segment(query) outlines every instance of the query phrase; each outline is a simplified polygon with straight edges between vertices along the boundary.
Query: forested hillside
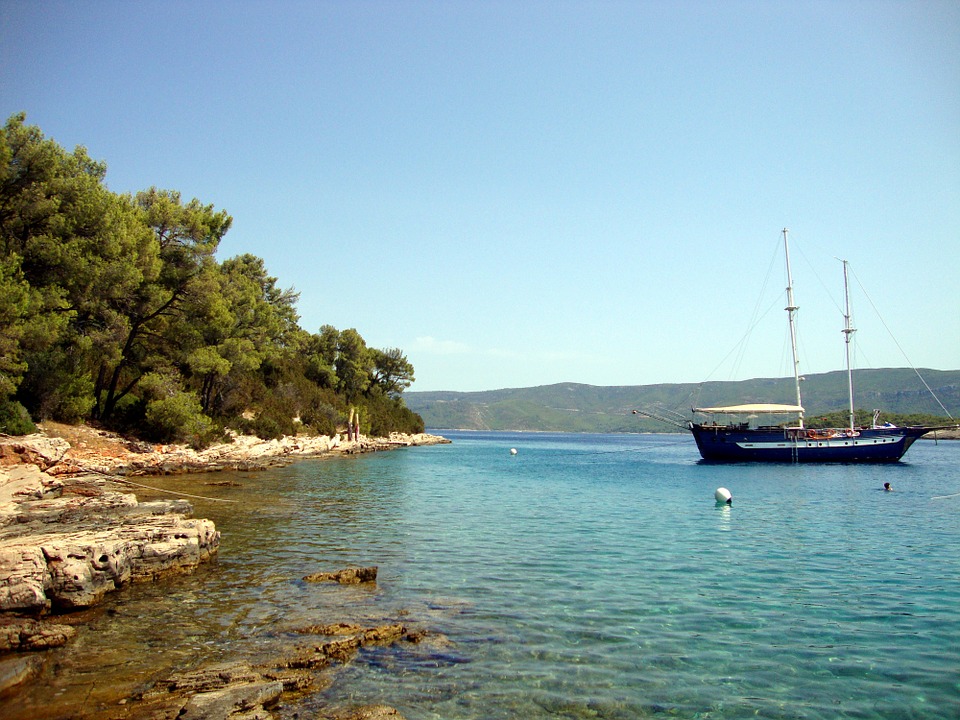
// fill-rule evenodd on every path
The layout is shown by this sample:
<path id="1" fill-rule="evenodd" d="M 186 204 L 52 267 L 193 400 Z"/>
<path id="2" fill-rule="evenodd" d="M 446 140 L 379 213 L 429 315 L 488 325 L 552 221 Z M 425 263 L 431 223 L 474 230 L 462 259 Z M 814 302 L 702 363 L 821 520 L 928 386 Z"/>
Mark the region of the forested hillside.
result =
<path id="1" fill-rule="evenodd" d="M 193 199 L 185 202 L 177 191 L 151 188 L 135 195 L 112 193 L 105 184 L 106 164 L 92 159 L 83 147 L 66 151 L 20 114 L 9 118 L 0 135 L 0 432 L 19 434 L 32 431 L 34 420 L 51 419 L 73 423 L 87 420 L 158 441 L 181 441 L 203 446 L 229 427 L 271 438 L 304 430 L 331 435 L 358 411 L 362 433 L 422 432 L 422 419 L 406 407 L 400 395 L 414 380 L 414 370 L 400 349 L 370 349 L 357 331 L 324 326 L 315 333 L 300 329 L 294 289 L 283 289 L 258 257 L 248 254 L 220 261 L 214 255 L 233 221 L 227 212 Z"/>
<path id="2" fill-rule="evenodd" d="M 755 379 L 739 382 L 711 382 L 700 384 L 670 384 L 604 387 L 567 383 L 539 387 L 478 392 L 411 392 L 405 397 L 409 407 L 420 414 L 429 428 L 453 429 L 582 432 L 623 432 L 672 431 L 678 428 L 632 413 L 634 409 L 650 411 L 682 422 L 691 418 L 690 408 L 753 402 L 792 402 L 793 379 Z M 862 370 L 856 373 L 857 405 L 867 415 L 876 407 L 883 411 L 882 418 L 901 424 L 906 416 L 945 417 L 944 412 L 930 394 L 914 370 L 908 369 Z M 814 417 L 845 409 L 847 405 L 846 372 L 807 375 L 803 385 L 804 403 L 812 427 Z M 922 377 L 954 418 L 960 416 L 960 371 L 920 370 Z"/>

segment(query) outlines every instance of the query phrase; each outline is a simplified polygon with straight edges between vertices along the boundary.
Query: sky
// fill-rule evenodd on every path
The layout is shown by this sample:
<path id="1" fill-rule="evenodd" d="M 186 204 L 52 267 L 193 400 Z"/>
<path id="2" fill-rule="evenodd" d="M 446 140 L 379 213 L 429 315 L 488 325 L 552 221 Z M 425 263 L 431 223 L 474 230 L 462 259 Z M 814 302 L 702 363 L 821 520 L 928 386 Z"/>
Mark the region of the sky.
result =
<path id="1" fill-rule="evenodd" d="M 620 386 L 790 375 L 781 230 L 788 227 L 804 374 L 840 369 L 844 360 L 841 257 L 852 268 L 856 366 L 960 369 L 960 2 L 773 2 L 423 1 L 35 2 L 0 0 L 0 121 L 24 111 L 28 121 L 69 150 L 80 144 L 108 166 L 107 185 L 120 194 L 159 186 L 225 210 L 234 218 L 217 256 L 258 255 L 281 286 L 297 289 L 302 328 L 356 328 L 372 348 L 401 348 L 416 370 L 412 390 L 472 391 L 567 382 Z"/>

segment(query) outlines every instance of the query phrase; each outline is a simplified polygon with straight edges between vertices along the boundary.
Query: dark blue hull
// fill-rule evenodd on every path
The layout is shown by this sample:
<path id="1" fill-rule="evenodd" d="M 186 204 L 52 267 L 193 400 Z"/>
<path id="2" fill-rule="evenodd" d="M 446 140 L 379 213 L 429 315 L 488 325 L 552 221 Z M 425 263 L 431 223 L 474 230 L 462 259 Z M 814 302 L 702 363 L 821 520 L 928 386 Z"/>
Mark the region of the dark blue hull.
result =
<path id="1" fill-rule="evenodd" d="M 793 428 L 746 428 L 742 426 L 702 424 L 692 423 L 690 427 L 702 457 L 706 461 L 737 462 L 896 462 L 906 453 L 915 440 L 933 429 L 924 427 L 887 428 L 868 428 L 849 433 L 842 430 L 816 431 Z"/>

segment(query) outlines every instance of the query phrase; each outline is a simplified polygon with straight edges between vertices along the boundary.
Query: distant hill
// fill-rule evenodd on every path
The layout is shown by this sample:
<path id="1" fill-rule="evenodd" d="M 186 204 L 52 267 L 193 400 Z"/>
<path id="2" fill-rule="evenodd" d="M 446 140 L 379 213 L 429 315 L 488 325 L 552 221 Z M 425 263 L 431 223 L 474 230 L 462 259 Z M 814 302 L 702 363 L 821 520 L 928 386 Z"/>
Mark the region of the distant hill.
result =
<path id="1" fill-rule="evenodd" d="M 679 412 L 678 421 L 691 419 L 690 408 L 752 402 L 793 402 L 793 378 L 738 381 L 630 386 L 596 386 L 566 383 L 535 387 L 474 392 L 404 392 L 406 406 L 422 416 L 427 428 L 509 431 L 607 432 L 638 432 L 675 430 L 671 426 L 632 414 L 633 409 L 649 410 L 664 416 Z M 882 409 L 885 413 L 945 415 L 912 369 L 858 370 L 855 375 L 857 409 Z M 839 371 L 807 376 L 803 386 L 804 405 L 808 418 L 847 408 L 846 372 Z M 960 371 L 920 370 L 920 374 L 954 418 L 960 417 Z"/>

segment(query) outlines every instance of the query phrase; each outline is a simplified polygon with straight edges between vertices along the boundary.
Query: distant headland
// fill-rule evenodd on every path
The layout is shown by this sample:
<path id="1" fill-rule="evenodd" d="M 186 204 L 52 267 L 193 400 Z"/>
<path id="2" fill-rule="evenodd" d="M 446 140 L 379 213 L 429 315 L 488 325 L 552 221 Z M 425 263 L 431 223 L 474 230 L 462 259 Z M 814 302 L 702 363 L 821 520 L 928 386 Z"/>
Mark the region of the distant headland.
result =
<path id="1" fill-rule="evenodd" d="M 515 431 L 594 432 L 600 433 L 675 432 L 676 427 L 632 414 L 633 409 L 650 409 L 682 419 L 690 419 L 690 407 L 731 404 L 735 402 L 770 401 L 782 390 L 784 401 L 789 401 L 793 378 L 764 378 L 733 382 L 682 383 L 627 386 L 597 386 L 573 383 L 562 383 L 535 387 L 474 392 L 407 392 L 404 396 L 408 408 L 422 417 L 426 427 L 472 430 Z M 919 370 L 922 381 L 915 370 L 907 368 L 860 370 L 856 372 L 858 411 L 865 423 L 870 421 L 874 407 L 881 410 L 881 420 L 899 424 L 952 424 L 960 414 L 960 370 Z M 847 402 L 846 373 L 838 372 L 806 375 L 804 385 L 804 404 L 808 421 L 843 410 Z M 947 412 L 936 403 L 924 383 L 932 390 Z"/>

